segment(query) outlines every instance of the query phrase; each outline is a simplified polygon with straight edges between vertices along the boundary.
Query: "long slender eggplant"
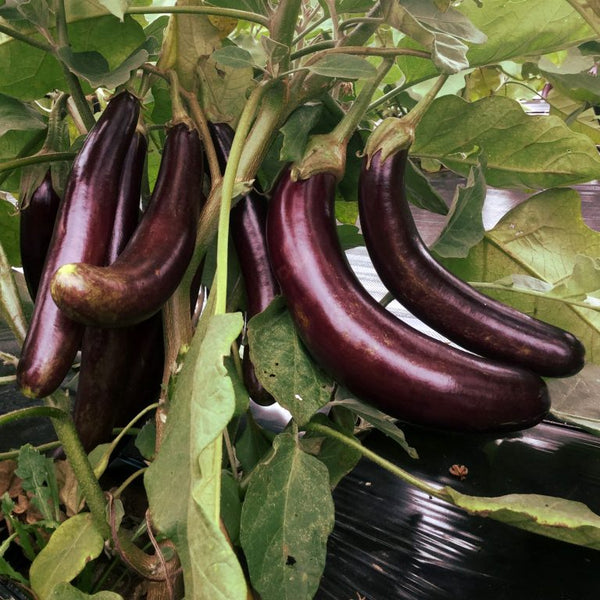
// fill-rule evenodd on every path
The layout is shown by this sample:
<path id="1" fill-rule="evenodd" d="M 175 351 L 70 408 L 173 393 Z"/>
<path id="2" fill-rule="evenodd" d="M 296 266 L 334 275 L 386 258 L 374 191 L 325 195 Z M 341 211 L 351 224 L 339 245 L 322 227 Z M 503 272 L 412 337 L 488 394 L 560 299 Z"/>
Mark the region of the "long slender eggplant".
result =
<path id="1" fill-rule="evenodd" d="M 246 311 L 246 321 L 263 311 L 280 291 L 279 286 L 271 268 L 266 243 L 266 227 L 268 200 L 257 188 L 242 196 L 230 212 L 230 231 L 237 254 L 246 291 L 247 304 Z M 250 358 L 249 346 L 246 346 L 242 364 L 244 383 L 251 398 L 260 405 L 272 405 L 276 401 L 259 382 Z M 224 170 L 234 136 L 234 132 L 226 123 L 211 124 L 211 131 L 222 169 Z"/>
<path id="2" fill-rule="evenodd" d="M 83 327 L 66 316 L 55 304 L 50 294 L 50 282 L 57 269 L 67 263 L 82 261 L 92 264 L 103 264 L 106 259 L 117 203 L 119 179 L 123 161 L 136 127 L 139 113 L 139 101 L 131 94 L 123 91 L 112 99 L 87 138 L 74 161 L 63 199 L 60 206 L 37 295 L 31 322 L 17 369 L 17 383 L 24 394 L 33 397 L 43 397 L 55 391 L 69 370 L 81 342 Z"/>
<path id="3" fill-rule="evenodd" d="M 161 314 L 158 313 L 149 319 L 133 326 L 115 329 L 87 327 L 83 336 L 78 384 L 73 413 L 74 422 L 84 448 L 90 452 L 96 445 L 109 441 L 114 425 L 124 425 L 147 404 L 156 400 L 160 391 L 164 355 Z M 147 145 L 145 135 L 136 132 L 124 161 L 121 177 L 119 198 L 107 260 L 107 264 L 113 263 L 124 248 L 136 228 L 139 218 L 140 192 Z"/>
<path id="4" fill-rule="evenodd" d="M 354 275 L 337 239 L 333 209 L 336 182 L 334 174 L 323 172 L 304 180 L 292 181 L 289 170 L 281 177 L 270 204 L 267 228 L 267 240 L 272 265 L 300 337 L 317 362 L 351 392 L 396 418 L 424 426 L 449 430 L 480 432 L 499 432 L 529 427 L 540 421 L 549 410 L 549 396 L 544 380 L 529 371 L 476 356 L 433 339 L 403 323 L 373 299 Z"/>
<path id="5" fill-rule="evenodd" d="M 36 297 L 43 270 L 44 263 L 50 243 L 61 199 L 53 188 L 50 169 L 48 170 L 42 182 L 34 192 L 26 206 L 20 211 L 20 252 L 25 281 L 32 300 Z"/>
<path id="6" fill-rule="evenodd" d="M 579 340 L 569 332 L 529 316 L 479 292 L 452 274 L 433 258 L 420 236 L 412 216 L 405 192 L 404 177 L 408 151 L 402 149 L 381 161 L 381 151 L 364 158 L 360 176 L 359 197 L 360 220 L 366 246 L 373 264 L 383 283 L 399 302 L 425 323 L 463 347 L 480 355 L 521 366 L 544 376 L 558 377 L 571 375 L 583 368 L 585 351 Z"/>
<path id="7" fill-rule="evenodd" d="M 168 131 L 157 181 L 149 205 L 132 238 L 114 263 L 109 266 L 101 267 L 83 262 L 64 265 L 54 275 L 51 290 L 55 302 L 70 318 L 87 325 L 105 327 L 121 327 L 141 322 L 158 312 L 177 287 L 188 265 L 194 249 L 198 218 L 204 199 L 202 192 L 203 152 L 198 132 L 179 122 Z"/>

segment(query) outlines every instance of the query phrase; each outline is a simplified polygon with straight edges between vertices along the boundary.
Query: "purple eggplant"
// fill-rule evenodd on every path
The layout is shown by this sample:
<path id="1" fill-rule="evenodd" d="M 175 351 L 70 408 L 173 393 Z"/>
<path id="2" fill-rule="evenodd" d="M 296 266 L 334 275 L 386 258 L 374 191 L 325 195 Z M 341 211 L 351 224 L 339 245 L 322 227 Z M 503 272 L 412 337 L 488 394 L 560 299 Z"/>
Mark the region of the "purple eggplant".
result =
<path id="1" fill-rule="evenodd" d="M 271 200 L 267 225 L 267 239 L 271 263 L 299 335 L 309 352 L 320 365 L 352 393 L 395 418 L 423 426 L 458 431 L 499 433 L 533 426 L 547 414 L 549 403 L 547 387 L 541 378 L 529 371 L 482 358 L 447 345 L 411 328 L 384 308 L 368 294 L 351 270 L 337 238 L 334 214 L 336 179 L 332 173 L 319 173 L 305 180 L 292 181 L 289 169 L 282 175 Z"/>
<path id="2" fill-rule="evenodd" d="M 381 151 L 363 159 L 359 188 L 359 202 L 360 220 L 366 246 L 373 264 L 383 283 L 399 302 L 425 323 L 462 347 L 481 355 L 528 369 L 540 375 L 554 377 L 573 375 L 583 367 L 585 350 L 580 341 L 569 332 L 536 319 L 479 292 L 447 270 L 432 257 L 417 230 L 405 193 L 404 176 L 408 151 L 401 150 L 381 161 Z"/>
<path id="3" fill-rule="evenodd" d="M 23 347 L 17 371 L 17 381 L 22 393 L 32 397 L 44 397 L 55 391 L 64 379 L 79 348 L 84 329 L 82 325 L 72 320 L 56 306 L 50 294 L 50 282 L 56 270 L 64 264 L 81 261 L 99 266 L 105 263 L 117 205 L 120 173 L 125 156 L 136 128 L 140 108 L 137 98 L 127 92 L 122 92 L 112 99 L 87 138 L 74 161 L 57 217 L 35 303 L 31 322 Z"/>
<path id="4" fill-rule="evenodd" d="M 192 256 L 195 244 L 198 219 L 204 199 L 202 192 L 203 152 L 198 132 L 179 122 L 168 131 L 156 184 L 148 207 L 134 234 L 121 254 L 110 266 L 98 266 L 84 262 L 64 265 L 55 273 L 51 288 L 52 296 L 57 304 L 71 319 L 90 326 L 121 327 L 138 323 L 157 313 L 179 285 Z"/>
<path id="5" fill-rule="evenodd" d="M 28 203 L 20 212 L 20 252 L 25 281 L 31 298 L 35 300 L 42 275 L 44 263 L 50 243 L 60 203 L 60 198 L 53 188 L 50 169 L 48 170 L 42 182 L 33 193 Z"/>

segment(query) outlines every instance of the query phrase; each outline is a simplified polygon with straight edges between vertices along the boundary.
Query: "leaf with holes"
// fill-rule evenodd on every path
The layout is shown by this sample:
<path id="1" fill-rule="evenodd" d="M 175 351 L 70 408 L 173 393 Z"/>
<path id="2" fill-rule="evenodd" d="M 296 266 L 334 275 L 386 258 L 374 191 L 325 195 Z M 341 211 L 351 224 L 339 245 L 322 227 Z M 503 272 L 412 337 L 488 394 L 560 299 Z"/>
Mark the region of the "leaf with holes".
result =
<path id="1" fill-rule="evenodd" d="M 241 543 L 247 560 L 252 583 L 263 600 L 311 600 L 316 592 L 325 564 L 327 539 L 334 526 L 334 507 L 331 495 L 328 470 L 318 459 L 302 451 L 292 434 L 284 433 L 275 438 L 273 451 L 255 470 L 250 479 L 242 510 L 241 525 Z"/>

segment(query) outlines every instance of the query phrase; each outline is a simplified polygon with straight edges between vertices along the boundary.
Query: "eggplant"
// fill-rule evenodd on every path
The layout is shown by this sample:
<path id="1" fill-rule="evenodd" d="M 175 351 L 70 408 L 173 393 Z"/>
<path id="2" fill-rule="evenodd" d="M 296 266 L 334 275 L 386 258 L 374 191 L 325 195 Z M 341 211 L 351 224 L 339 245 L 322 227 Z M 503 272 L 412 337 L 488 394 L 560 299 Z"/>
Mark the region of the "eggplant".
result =
<path id="1" fill-rule="evenodd" d="M 39 286 L 31 322 L 22 350 L 17 370 L 17 382 L 23 394 L 32 397 L 44 397 L 56 390 L 66 375 L 79 348 L 84 329 L 82 325 L 70 319 L 54 302 L 50 293 L 51 279 L 58 268 L 67 263 L 82 261 L 99 266 L 105 262 L 117 205 L 120 174 L 123 162 L 137 125 L 140 105 L 136 97 L 128 92 L 122 92 L 112 99 L 89 134 L 74 161 L 63 199 L 59 207 L 57 218 Z"/>
<path id="2" fill-rule="evenodd" d="M 35 301 L 43 270 L 44 263 L 50 243 L 60 203 L 60 198 L 53 187 L 50 168 L 41 183 L 33 193 L 27 205 L 20 210 L 20 252 L 23 271 L 25 280 L 31 299 Z"/>
<path id="3" fill-rule="evenodd" d="M 279 286 L 271 268 L 266 243 L 266 225 L 268 206 L 268 201 L 256 182 L 254 189 L 240 198 L 232 209 L 230 216 L 230 232 L 238 258 L 246 292 L 247 303 L 245 317 L 247 321 L 264 310 L 280 292 Z M 246 344 L 242 362 L 243 380 L 249 395 L 255 402 L 264 406 L 273 404 L 275 400 L 258 381 L 250 356 L 249 346 Z M 224 171 L 235 132 L 226 123 L 210 124 L 211 132 L 222 171 Z"/>
<path id="4" fill-rule="evenodd" d="M 558 377 L 573 375 L 583 368 L 586 350 L 579 340 L 569 332 L 529 316 L 481 293 L 451 273 L 433 258 L 419 234 L 406 197 L 404 176 L 409 150 L 403 149 L 381 161 L 381 150 L 363 158 L 359 183 L 359 216 L 366 247 L 374 267 L 384 285 L 401 304 L 422 321 L 460 346 L 477 354 L 522 367 L 543 376 Z"/>
<path id="5" fill-rule="evenodd" d="M 84 449 L 88 452 L 99 444 L 109 441 L 114 427 L 126 425 L 144 406 L 156 401 L 160 392 L 164 363 L 164 352 L 161 312 L 134 326 L 114 329 L 86 327 L 82 342 L 80 367 L 77 390 L 73 410 L 73 419 Z M 106 264 L 114 263 L 135 230 L 139 220 L 140 193 L 147 146 L 146 137 L 140 133 L 136 133 L 123 163 L 118 204 Z"/>
<path id="6" fill-rule="evenodd" d="M 532 427 L 546 415 L 550 405 L 547 387 L 540 377 L 529 371 L 480 357 L 450 346 L 415 330 L 393 315 L 372 298 L 353 273 L 338 241 L 334 215 L 336 179 L 332 173 L 320 172 L 304 180 L 293 181 L 287 168 L 278 183 L 270 203 L 267 225 L 267 240 L 271 263 L 299 336 L 314 359 L 339 383 L 359 398 L 398 419 L 426 427 L 463 432 L 487 432 L 496 433 Z"/>
<path id="7" fill-rule="evenodd" d="M 202 192 L 203 162 L 203 150 L 197 131 L 180 122 L 172 127 L 167 134 L 158 176 L 149 205 L 130 241 L 114 263 L 104 267 L 82 262 L 63 265 L 54 275 L 51 287 L 52 297 L 64 313 L 76 321 L 89 326 L 106 327 L 122 327 L 139 323 L 157 313 L 179 285 L 193 254 L 200 211 L 205 199 Z"/>

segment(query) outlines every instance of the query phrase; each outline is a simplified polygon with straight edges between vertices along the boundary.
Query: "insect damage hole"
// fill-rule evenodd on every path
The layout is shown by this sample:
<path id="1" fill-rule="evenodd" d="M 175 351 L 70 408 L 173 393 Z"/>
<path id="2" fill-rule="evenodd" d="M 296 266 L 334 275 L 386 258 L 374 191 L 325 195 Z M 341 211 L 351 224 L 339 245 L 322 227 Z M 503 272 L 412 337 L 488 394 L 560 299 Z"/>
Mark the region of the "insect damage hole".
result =
<path id="1" fill-rule="evenodd" d="M 289 555 L 288 555 L 286 559 L 286 566 L 293 566 L 295 565 L 297 561 L 296 560 L 293 556 Z"/>

